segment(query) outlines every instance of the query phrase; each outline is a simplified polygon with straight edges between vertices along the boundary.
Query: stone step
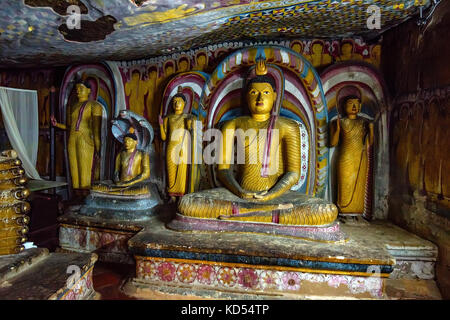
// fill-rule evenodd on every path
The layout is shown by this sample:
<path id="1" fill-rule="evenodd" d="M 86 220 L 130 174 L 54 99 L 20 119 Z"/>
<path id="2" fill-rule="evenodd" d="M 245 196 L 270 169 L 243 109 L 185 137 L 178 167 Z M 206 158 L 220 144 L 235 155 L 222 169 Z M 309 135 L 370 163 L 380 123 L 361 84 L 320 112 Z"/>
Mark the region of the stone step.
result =
<path id="1" fill-rule="evenodd" d="M 86 254 L 78 253 L 49 253 L 47 249 L 36 248 L 26 250 L 19 254 L 0 257 L 0 298 L 6 300 L 89 300 L 99 298 L 93 288 L 92 275 L 94 265 L 97 260 L 97 255 L 90 253 Z"/>

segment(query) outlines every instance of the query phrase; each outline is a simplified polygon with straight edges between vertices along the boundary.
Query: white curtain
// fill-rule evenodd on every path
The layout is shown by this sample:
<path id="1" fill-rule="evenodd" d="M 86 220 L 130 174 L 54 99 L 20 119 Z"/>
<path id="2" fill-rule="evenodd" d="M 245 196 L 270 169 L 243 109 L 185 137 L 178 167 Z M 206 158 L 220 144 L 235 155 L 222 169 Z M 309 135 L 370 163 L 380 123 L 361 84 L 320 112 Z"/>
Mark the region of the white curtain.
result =
<path id="1" fill-rule="evenodd" d="M 38 104 L 37 91 L 8 88 L 4 87 L 0 87 L 0 106 L 7 135 L 13 149 L 17 152 L 27 176 L 33 179 L 41 179 L 36 169 L 39 130 L 38 123 Z"/>

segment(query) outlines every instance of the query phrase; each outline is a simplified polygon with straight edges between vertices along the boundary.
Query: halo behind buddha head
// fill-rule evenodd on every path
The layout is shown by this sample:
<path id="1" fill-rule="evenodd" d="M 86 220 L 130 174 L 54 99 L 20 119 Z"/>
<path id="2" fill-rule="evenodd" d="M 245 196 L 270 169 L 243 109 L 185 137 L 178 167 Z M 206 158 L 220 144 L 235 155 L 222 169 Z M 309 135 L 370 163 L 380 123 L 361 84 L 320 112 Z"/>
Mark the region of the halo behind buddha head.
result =
<path id="1" fill-rule="evenodd" d="M 357 87 L 352 85 L 348 85 L 343 87 L 337 92 L 336 99 L 336 106 L 338 113 L 342 115 L 345 114 L 345 103 L 347 99 L 352 98 L 358 98 L 362 103 L 362 94 L 361 90 Z"/>
<path id="2" fill-rule="evenodd" d="M 137 141 L 137 149 L 148 153 L 150 152 L 151 146 L 154 136 L 154 132 L 152 127 L 145 118 L 131 111 L 125 109 L 119 111 L 119 116 L 112 121 L 112 125 L 111 130 L 114 137 L 123 145 L 125 137 L 129 137 Z"/>

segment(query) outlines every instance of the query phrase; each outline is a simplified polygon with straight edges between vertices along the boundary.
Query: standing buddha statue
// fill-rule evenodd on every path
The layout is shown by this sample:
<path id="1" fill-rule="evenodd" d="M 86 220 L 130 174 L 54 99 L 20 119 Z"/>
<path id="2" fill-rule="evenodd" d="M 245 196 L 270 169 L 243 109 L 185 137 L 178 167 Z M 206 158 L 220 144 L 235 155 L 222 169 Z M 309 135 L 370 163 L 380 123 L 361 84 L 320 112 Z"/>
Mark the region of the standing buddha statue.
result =
<path id="1" fill-rule="evenodd" d="M 330 145 L 333 147 L 339 145 L 337 160 L 337 205 L 341 213 L 346 214 L 363 214 L 365 211 L 365 203 L 366 199 L 369 195 L 367 193 L 370 174 L 369 170 L 370 166 L 369 148 L 372 146 L 374 139 L 374 127 L 373 123 L 357 115 L 361 112 L 361 95 L 358 89 L 354 87 L 347 87 L 348 92 L 356 92 L 339 99 L 338 93 L 338 105 L 342 105 L 347 116 L 342 119 L 338 118 L 331 126 L 330 135 Z"/>
<path id="2" fill-rule="evenodd" d="M 163 119 L 160 115 L 160 127 L 161 137 L 163 141 L 167 140 L 166 155 L 166 163 L 168 179 L 167 188 L 168 193 L 171 198 L 169 202 L 175 202 L 177 198 L 183 196 L 186 192 L 189 156 L 190 150 L 190 136 L 189 132 L 192 128 L 192 116 L 184 113 L 186 98 L 181 91 L 182 87 L 178 87 L 178 93 L 172 98 L 172 105 L 174 113 L 167 116 Z"/>
<path id="3" fill-rule="evenodd" d="M 67 109 L 67 125 L 58 123 L 52 114 L 51 119 L 52 125 L 63 130 L 69 130 L 68 147 L 68 153 L 70 170 L 73 188 L 78 189 L 90 189 L 93 172 L 94 156 L 98 158 L 101 150 L 101 134 L 102 116 L 103 110 L 101 105 L 96 101 L 89 100 L 89 96 L 91 92 L 90 85 L 86 82 L 79 81 L 76 85 L 76 89 L 78 98 L 78 102 Z"/>

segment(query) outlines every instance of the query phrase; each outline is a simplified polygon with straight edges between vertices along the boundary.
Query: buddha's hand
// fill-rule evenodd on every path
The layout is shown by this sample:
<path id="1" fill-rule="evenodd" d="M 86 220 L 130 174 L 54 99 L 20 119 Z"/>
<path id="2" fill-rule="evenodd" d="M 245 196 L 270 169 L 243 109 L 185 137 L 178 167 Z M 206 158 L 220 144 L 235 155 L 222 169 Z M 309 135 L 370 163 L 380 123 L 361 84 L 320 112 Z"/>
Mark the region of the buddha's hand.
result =
<path id="1" fill-rule="evenodd" d="M 132 183 L 129 181 L 118 181 L 116 184 L 117 186 L 126 187 L 131 185 Z"/>
<path id="2" fill-rule="evenodd" d="M 158 116 L 159 124 L 162 125 L 163 125 L 164 121 L 163 123 L 163 119 L 161 115 Z"/>
<path id="3" fill-rule="evenodd" d="M 246 190 L 240 190 L 239 195 L 240 198 L 249 200 L 254 199 L 256 192 L 254 192 Z"/>
<path id="4" fill-rule="evenodd" d="M 268 192 L 267 190 L 263 190 L 265 191 L 257 192 L 255 193 L 254 196 L 255 199 L 262 200 L 267 196 Z"/>

